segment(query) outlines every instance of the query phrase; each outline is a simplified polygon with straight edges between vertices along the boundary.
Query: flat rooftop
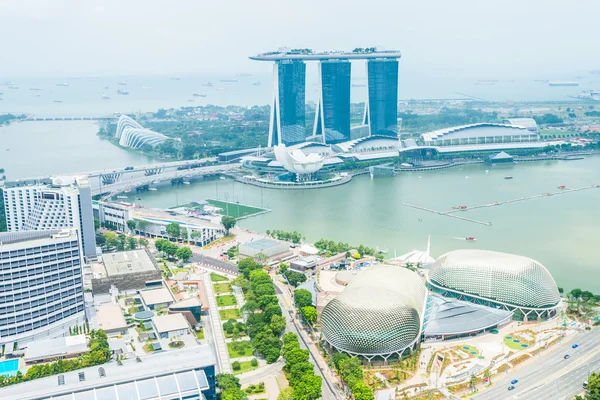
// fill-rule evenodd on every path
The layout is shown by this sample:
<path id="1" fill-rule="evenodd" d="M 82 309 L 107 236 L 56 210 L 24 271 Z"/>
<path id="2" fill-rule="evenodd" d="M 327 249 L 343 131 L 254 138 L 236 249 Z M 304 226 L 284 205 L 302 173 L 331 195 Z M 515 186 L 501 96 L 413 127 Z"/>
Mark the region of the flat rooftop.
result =
<path id="1" fill-rule="evenodd" d="M 204 219 L 191 216 L 177 215 L 173 216 L 166 211 L 158 209 L 151 209 L 146 208 L 142 209 L 134 209 L 133 214 L 135 219 L 141 219 L 156 224 L 164 225 L 165 226 L 173 222 L 178 224 L 182 227 L 184 227 L 190 232 L 196 230 L 200 230 L 204 228 L 225 229 L 219 224 L 213 223 Z"/>
<path id="2" fill-rule="evenodd" d="M 401 52 L 397 50 L 367 51 L 357 52 L 334 51 L 324 52 L 301 51 L 282 51 L 268 52 L 248 57 L 252 60 L 261 61 L 272 61 L 295 60 L 310 61 L 333 60 L 358 60 L 381 59 L 397 59 L 401 58 Z"/>
<path id="3" fill-rule="evenodd" d="M 160 398 L 158 393 L 153 395 L 152 391 L 156 392 L 160 388 L 162 396 L 166 396 L 169 391 L 175 394 L 178 385 L 181 392 L 187 390 L 202 390 L 208 386 L 205 374 L 198 369 L 216 365 L 216 357 L 210 344 L 197 346 L 155 354 L 140 357 L 141 364 L 134 359 L 123 360 L 121 367 L 114 361 L 109 362 L 102 365 L 105 371 L 105 377 L 99 377 L 99 366 L 90 367 L 62 374 L 65 381 L 64 385 L 57 385 L 58 374 L 14 385 L 0 389 L 0 399 L 36 400 L 43 399 L 67 399 L 71 400 L 92 399 L 114 400 L 149 398 Z M 80 382 L 78 376 L 81 371 L 85 374 L 85 380 Z M 171 379 L 176 376 L 177 382 Z"/>
<path id="4" fill-rule="evenodd" d="M 151 319 L 153 323 L 159 333 L 169 332 L 177 330 L 189 329 L 189 324 L 183 315 L 178 313 L 160 316 L 156 316 Z"/>
<path id="5" fill-rule="evenodd" d="M 127 251 L 103 254 L 102 257 L 104 268 L 99 264 L 95 264 L 92 268 L 94 278 L 102 278 L 128 274 L 133 274 L 143 272 L 156 271 L 157 269 L 150 257 L 145 250 L 130 250 L 132 251 Z"/>
<path id="6" fill-rule="evenodd" d="M 99 329 L 109 332 L 119 330 L 123 330 L 127 328 L 127 324 L 125 319 L 122 313 L 120 306 L 112 303 L 104 303 L 96 306 L 96 317 Z"/>
<path id="7" fill-rule="evenodd" d="M 76 231 L 68 229 L 63 230 L 33 231 L 26 231 L 8 232 L 0 233 L 0 250 L 2 252 L 21 249 L 24 247 L 35 247 L 48 245 L 66 241 L 77 241 L 77 236 Z"/>
<path id="8" fill-rule="evenodd" d="M 24 356 L 25 361 L 35 360 L 53 357 L 57 357 L 83 353 L 88 351 L 86 336 L 82 333 L 81 335 L 69 336 L 52 339 L 46 339 L 35 341 L 29 343 Z"/>
<path id="9" fill-rule="evenodd" d="M 162 288 L 141 291 L 140 294 L 143 300 L 146 305 L 150 305 L 167 303 L 171 303 L 175 302 L 170 290 L 164 287 L 160 287 Z"/>
<path id="10" fill-rule="evenodd" d="M 282 244 L 276 241 L 265 239 L 260 239 L 258 240 L 252 241 L 247 243 L 241 244 L 240 247 L 245 247 L 260 251 L 279 246 Z"/>

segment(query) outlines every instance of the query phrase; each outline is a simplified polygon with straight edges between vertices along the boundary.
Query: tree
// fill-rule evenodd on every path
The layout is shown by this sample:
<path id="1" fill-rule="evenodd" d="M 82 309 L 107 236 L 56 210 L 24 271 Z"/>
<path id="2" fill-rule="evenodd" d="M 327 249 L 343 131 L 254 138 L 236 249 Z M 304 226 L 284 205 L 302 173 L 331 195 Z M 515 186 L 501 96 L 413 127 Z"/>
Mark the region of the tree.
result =
<path id="1" fill-rule="evenodd" d="M 105 239 L 104 235 L 100 234 L 101 233 L 96 233 L 96 242 L 97 246 L 103 247 L 106 243 L 106 239 Z"/>
<path id="2" fill-rule="evenodd" d="M 186 246 L 185 246 L 178 248 L 176 252 L 176 257 L 184 262 L 187 262 L 191 258 L 193 254 L 190 248 Z"/>
<path id="3" fill-rule="evenodd" d="M 270 304 L 279 304 L 278 301 L 277 297 L 274 295 L 264 295 L 258 298 L 258 304 L 260 309 L 263 310 Z"/>
<path id="4" fill-rule="evenodd" d="M 311 324 L 313 324 L 317 319 L 317 315 L 316 308 L 312 306 L 306 306 L 301 309 L 303 315 L 307 322 Z"/>
<path id="5" fill-rule="evenodd" d="M 216 377 L 217 383 L 217 387 L 222 390 L 233 389 L 238 389 L 241 387 L 238 378 L 231 374 L 223 373 L 219 373 Z"/>
<path id="6" fill-rule="evenodd" d="M 313 374 L 306 374 L 293 388 L 293 396 L 294 400 L 308 400 L 317 399 L 321 397 L 322 378 Z"/>
<path id="7" fill-rule="evenodd" d="M 236 223 L 237 222 L 235 218 L 230 216 L 222 216 L 221 221 L 221 223 L 224 227 L 226 231 L 226 235 L 230 235 L 229 234 L 230 229 L 234 227 Z"/>
<path id="8" fill-rule="evenodd" d="M 262 269 L 262 266 L 256 262 L 253 258 L 249 257 L 238 261 L 238 269 L 241 274 L 247 279 L 249 279 L 250 275 L 251 272 L 255 270 Z"/>
<path id="9" fill-rule="evenodd" d="M 127 237 L 127 249 L 131 250 L 135 250 L 137 248 L 138 244 L 138 242 L 135 237 L 130 237 Z"/>
<path id="10" fill-rule="evenodd" d="M 109 250 L 116 249 L 119 245 L 119 239 L 118 239 L 116 234 L 112 232 L 106 232 L 104 235 L 107 250 Z"/>
<path id="11" fill-rule="evenodd" d="M 282 344 L 280 340 L 268 331 L 263 331 L 258 333 L 252 341 L 254 347 L 258 353 L 264 356 L 268 364 L 275 362 L 279 357 Z"/>
<path id="12" fill-rule="evenodd" d="M 137 227 L 138 231 L 144 235 L 146 234 L 146 231 L 149 225 L 149 222 L 144 220 L 141 220 L 137 221 Z"/>
<path id="13" fill-rule="evenodd" d="M 178 246 L 176 244 L 166 241 L 168 242 L 163 245 L 162 251 L 166 254 L 171 257 L 175 256 L 178 250 Z"/>
<path id="14" fill-rule="evenodd" d="M 127 237 L 125 234 L 119 234 L 117 237 L 118 242 L 117 247 L 118 250 L 121 251 L 125 250 L 126 247 Z"/>
<path id="15" fill-rule="evenodd" d="M 484 370 L 484 372 L 483 377 L 485 378 L 487 383 L 489 384 L 493 383 L 491 381 L 491 372 L 489 368 L 488 368 Z"/>
<path id="16" fill-rule="evenodd" d="M 147 248 L 149 244 L 148 240 L 141 238 L 139 238 L 138 241 L 139 246 L 145 248 Z"/>
<path id="17" fill-rule="evenodd" d="M 241 311 L 244 312 L 253 313 L 260 308 L 259 304 L 255 301 L 253 300 L 249 300 L 241 307 Z"/>
<path id="18" fill-rule="evenodd" d="M 94 229 L 97 230 L 100 228 L 101 224 L 99 219 L 95 218 L 94 219 Z"/>
<path id="19" fill-rule="evenodd" d="M 287 387 L 283 389 L 282 389 L 279 394 L 277 398 L 277 400 L 293 400 L 293 393 L 294 391 L 292 387 Z"/>
<path id="20" fill-rule="evenodd" d="M 266 321 L 270 321 L 272 317 L 278 315 L 278 316 L 282 316 L 282 312 L 281 307 L 277 304 L 270 304 L 265 307 L 265 308 L 263 312 L 263 315 Z"/>
<path id="21" fill-rule="evenodd" d="M 356 383 L 355 383 L 353 387 L 351 388 L 352 394 L 355 400 L 372 400 L 374 399 L 374 395 L 372 391 L 364 382 L 360 381 Z"/>
<path id="22" fill-rule="evenodd" d="M 594 372 L 590 374 L 587 380 L 586 391 L 587 392 L 584 397 L 579 396 L 574 399 L 577 400 L 596 400 L 600 399 L 600 374 Z"/>
<path id="23" fill-rule="evenodd" d="M 285 329 L 286 325 L 286 321 L 285 317 L 278 315 L 273 315 L 271 318 L 270 322 L 269 327 L 273 333 L 277 336 L 281 335 Z"/>
<path id="24" fill-rule="evenodd" d="M 251 361 L 251 366 L 256 367 L 258 366 L 258 360 L 255 358 L 254 357 Z"/>
<path id="25" fill-rule="evenodd" d="M 305 289 L 296 289 L 294 292 L 294 302 L 297 308 L 301 309 L 305 307 L 310 306 L 313 304 L 312 299 L 312 293 L 309 291 Z"/>
<path id="26" fill-rule="evenodd" d="M 126 224 L 129 230 L 133 233 L 135 233 L 135 231 L 137 224 L 134 220 L 128 220 L 127 219 Z"/>
<path id="27" fill-rule="evenodd" d="M 291 270 L 287 270 L 284 274 L 284 275 L 288 281 L 292 286 L 296 287 L 301 283 L 305 282 L 307 280 L 306 276 L 302 273 L 296 272 Z"/>
<path id="28" fill-rule="evenodd" d="M 173 223 L 168 224 L 165 229 L 168 235 L 173 238 L 175 239 L 180 237 L 181 231 L 180 225 L 177 223 L 173 222 Z"/>
<path id="29" fill-rule="evenodd" d="M 564 293 L 564 289 L 562 287 L 558 287 L 558 290 L 561 295 Z"/>
<path id="30" fill-rule="evenodd" d="M 242 369 L 241 368 L 240 362 L 238 361 L 234 361 L 232 364 L 232 369 L 235 371 Z"/>

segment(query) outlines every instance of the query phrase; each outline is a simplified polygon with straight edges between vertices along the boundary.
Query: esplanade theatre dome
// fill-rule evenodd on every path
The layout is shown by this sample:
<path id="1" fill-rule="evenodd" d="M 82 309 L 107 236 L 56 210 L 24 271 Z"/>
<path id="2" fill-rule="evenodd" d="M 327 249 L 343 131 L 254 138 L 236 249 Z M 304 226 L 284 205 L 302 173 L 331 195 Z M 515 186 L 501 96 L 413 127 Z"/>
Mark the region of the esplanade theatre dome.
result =
<path id="1" fill-rule="evenodd" d="M 429 271 L 428 284 L 430 288 L 445 295 L 459 295 L 463 294 L 471 301 L 487 300 L 497 305 L 503 305 L 509 308 L 519 308 L 526 316 L 530 310 L 555 309 L 560 302 L 560 297 L 557 286 L 553 278 L 544 266 L 540 263 L 527 257 L 499 252 L 480 250 L 455 250 L 447 253 L 438 258 Z"/>
<path id="2" fill-rule="evenodd" d="M 401 354 L 406 350 L 410 351 L 418 342 L 420 337 L 427 292 L 424 282 L 416 273 L 400 267 L 383 265 L 370 267 L 358 273 L 341 293 L 326 305 L 321 315 L 322 332 L 327 342 L 337 350 L 368 357 L 379 356 L 386 357 L 393 354 Z"/>

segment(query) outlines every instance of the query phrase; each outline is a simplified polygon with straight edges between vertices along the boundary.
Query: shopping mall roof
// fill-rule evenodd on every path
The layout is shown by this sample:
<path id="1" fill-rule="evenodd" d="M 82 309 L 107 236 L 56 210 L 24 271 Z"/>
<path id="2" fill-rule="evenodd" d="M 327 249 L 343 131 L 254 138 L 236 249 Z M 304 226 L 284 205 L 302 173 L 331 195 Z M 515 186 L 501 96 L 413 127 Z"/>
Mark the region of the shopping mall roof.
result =
<path id="1" fill-rule="evenodd" d="M 433 336 L 454 335 L 480 331 L 494 327 L 510 319 L 512 312 L 504 310 L 492 308 L 460 300 L 445 298 L 431 293 L 428 299 L 428 305 L 426 313 L 427 317 L 427 323 L 424 329 L 425 336 Z"/>
<path id="2" fill-rule="evenodd" d="M 50 339 L 37 340 L 29 343 L 24 356 L 25 361 L 28 362 L 39 360 L 80 354 L 88 351 L 86 336 L 82 333 L 81 335 L 69 336 Z"/>

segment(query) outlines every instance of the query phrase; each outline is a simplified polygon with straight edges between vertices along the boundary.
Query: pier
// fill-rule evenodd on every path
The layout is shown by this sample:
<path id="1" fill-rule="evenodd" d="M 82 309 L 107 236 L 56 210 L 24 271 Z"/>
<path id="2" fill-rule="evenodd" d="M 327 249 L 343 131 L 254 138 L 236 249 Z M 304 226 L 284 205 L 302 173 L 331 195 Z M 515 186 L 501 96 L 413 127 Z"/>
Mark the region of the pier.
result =
<path id="1" fill-rule="evenodd" d="M 464 208 L 453 209 L 449 211 L 439 211 L 416 205 L 405 203 L 399 203 L 404 206 L 428 212 L 442 216 L 450 217 L 460 219 L 469 222 L 487 226 L 491 226 L 492 222 L 485 222 L 472 219 L 456 215 L 453 215 L 459 212 L 464 212 L 475 209 L 500 206 L 506 204 L 514 203 L 534 199 L 549 197 L 560 195 L 587 190 L 595 188 L 600 188 L 600 184 L 594 184 L 592 185 L 570 189 L 566 188 L 558 191 L 528 196 L 491 203 L 472 206 L 464 206 Z"/>

